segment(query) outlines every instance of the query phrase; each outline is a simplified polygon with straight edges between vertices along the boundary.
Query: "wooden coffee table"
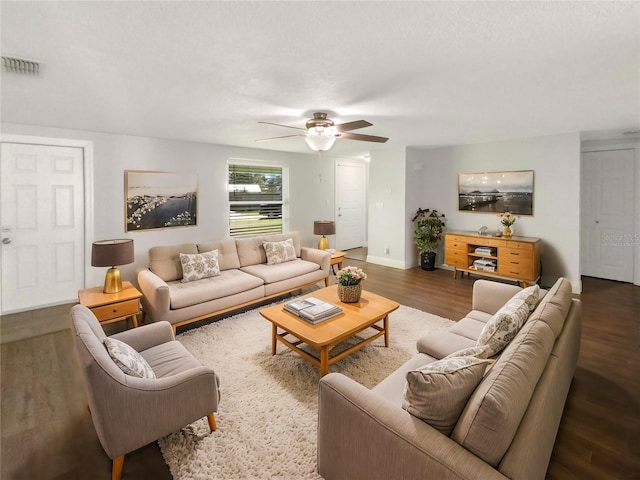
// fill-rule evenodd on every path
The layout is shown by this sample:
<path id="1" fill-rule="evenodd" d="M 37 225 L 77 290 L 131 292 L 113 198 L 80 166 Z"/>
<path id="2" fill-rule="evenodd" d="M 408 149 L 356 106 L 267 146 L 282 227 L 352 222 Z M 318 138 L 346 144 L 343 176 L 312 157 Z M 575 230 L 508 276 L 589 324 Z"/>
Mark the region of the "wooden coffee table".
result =
<path id="1" fill-rule="evenodd" d="M 389 347 L 389 314 L 400 307 L 398 303 L 375 294 L 363 290 L 359 303 L 344 303 L 339 301 L 337 293 L 337 284 L 315 291 L 304 297 L 312 296 L 343 308 L 343 314 L 314 325 L 284 310 L 284 304 L 279 304 L 260 310 L 260 314 L 272 323 L 272 355 L 276 355 L 276 346 L 279 341 L 311 363 L 319 368 L 322 376 L 329 374 L 329 366 L 363 347 L 363 346 L 384 335 L 385 347 Z M 373 334 L 331 358 L 329 352 L 338 344 L 367 329 L 368 327 L 377 331 Z M 302 342 L 319 351 L 319 359 L 298 347 Z M 296 337 L 290 341 L 287 336 Z M 378 324 L 382 320 L 382 327 Z"/>

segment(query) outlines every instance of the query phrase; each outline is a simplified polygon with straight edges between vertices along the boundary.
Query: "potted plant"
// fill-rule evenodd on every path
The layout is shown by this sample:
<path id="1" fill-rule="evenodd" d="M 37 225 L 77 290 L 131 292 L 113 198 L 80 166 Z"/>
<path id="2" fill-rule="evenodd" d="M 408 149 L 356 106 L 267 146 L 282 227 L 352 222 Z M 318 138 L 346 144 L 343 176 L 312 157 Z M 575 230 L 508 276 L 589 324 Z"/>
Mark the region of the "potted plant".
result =
<path id="1" fill-rule="evenodd" d="M 338 296 L 341 301 L 345 303 L 357 303 L 360 299 L 362 288 L 361 282 L 367 277 L 363 270 L 354 266 L 347 266 L 337 272 L 338 290 Z"/>
<path id="2" fill-rule="evenodd" d="M 435 270 L 435 262 L 436 254 L 435 250 L 442 237 L 445 225 L 442 219 L 446 216 L 440 213 L 436 210 L 424 209 L 419 208 L 413 218 L 415 241 L 420 253 L 421 259 L 421 268 L 424 270 Z"/>

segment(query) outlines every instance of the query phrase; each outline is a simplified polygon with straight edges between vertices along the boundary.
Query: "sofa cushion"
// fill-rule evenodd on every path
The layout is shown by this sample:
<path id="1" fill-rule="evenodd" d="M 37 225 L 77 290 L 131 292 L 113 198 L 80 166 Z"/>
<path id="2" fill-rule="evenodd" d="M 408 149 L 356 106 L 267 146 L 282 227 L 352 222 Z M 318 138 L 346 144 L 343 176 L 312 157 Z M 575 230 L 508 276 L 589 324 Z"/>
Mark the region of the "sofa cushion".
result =
<path id="1" fill-rule="evenodd" d="M 444 331 L 426 335 L 418 339 L 416 346 L 418 352 L 426 354 L 438 359 L 442 359 L 456 351 L 476 346 L 476 341 L 470 339 L 464 336 L 453 333 L 449 331 Z"/>
<path id="2" fill-rule="evenodd" d="M 476 342 L 486 324 L 486 322 L 479 321 L 472 318 L 467 317 L 456 322 L 453 326 L 448 329 L 449 332 L 457 334 L 465 337 Z"/>
<path id="3" fill-rule="evenodd" d="M 239 270 L 227 270 L 222 272 L 217 276 L 191 282 L 187 284 L 178 281 L 168 282 L 171 309 L 178 309 L 183 308 L 250 290 L 263 285 L 263 281 L 260 278 L 250 275 Z"/>
<path id="4" fill-rule="evenodd" d="M 220 270 L 218 264 L 218 250 L 212 250 L 214 251 L 205 252 L 201 254 L 180 254 L 180 257 L 183 273 L 182 283 L 186 283 L 215 276 L 220 274 Z"/>
<path id="5" fill-rule="evenodd" d="M 299 259 L 296 260 L 274 265 L 261 264 L 242 267 L 241 270 L 242 271 L 259 278 L 263 280 L 265 284 L 269 284 L 285 280 L 303 275 L 320 269 L 319 264 Z"/>
<path id="6" fill-rule="evenodd" d="M 572 303 L 572 288 L 570 282 L 564 278 L 560 278 L 541 300 L 537 308 L 530 316 L 530 321 L 535 319 L 540 320 L 548 324 L 553 331 L 556 338 L 559 336 Z"/>
<path id="7" fill-rule="evenodd" d="M 195 244 L 184 244 L 173 246 L 162 246 L 152 247 L 149 251 L 149 269 L 160 278 L 166 282 L 181 279 L 183 275 L 180 259 L 180 253 L 193 254 L 199 253 Z"/>
<path id="8" fill-rule="evenodd" d="M 504 349 L 516 335 L 522 326 L 526 321 L 530 313 L 530 305 L 527 301 L 528 296 L 520 296 L 524 290 L 515 295 L 504 305 L 493 316 L 484 326 L 477 340 L 477 346 L 488 346 L 488 356 L 494 356 Z"/>
<path id="9" fill-rule="evenodd" d="M 110 356 L 114 362 L 125 374 L 141 378 L 151 379 L 156 378 L 153 370 L 143 356 L 130 346 L 122 341 L 108 337 L 104 339 L 104 344 Z"/>
<path id="10" fill-rule="evenodd" d="M 292 239 L 294 246 L 296 257 L 301 257 L 301 250 L 299 236 L 297 232 L 290 232 L 285 234 L 280 234 L 268 235 L 245 238 L 236 238 L 235 241 L 241 268 L 242 267 L 259 264 L 266 264 L 267 260 L 266 254 L 262 241 L 275 242 Z"/>
<path id="11" fill-rule="evenodd" d="M 295 260 L 296 260 L 295 249 L 294 250 L 293 240 L 290 238 L 286 240 L 278 242 L 271 242 L 263 241 L 263 247 L 265 250 L 268 265 L 273 265 Z"/>
<path id="12" fill-rule="evenodd" d="M 522 418 L 529 404 L 533 392 L 546 365 L 555 340 L 552 330 L 543 321 L 531 320 L 526 323 L 512 342 L 508 345 L 471 396 L 452 433 L 451 438 L 492 466 L 497 466 L 512 442 Z"/>
<path id="13" fill-rule="evenodd" d="M 406 376 L 406 383 L 404 391 L 405 400 L 402 405 L 409 413 L 422 419 L 445 435 L 449 435 L 453 429 L 470 396 L 482 379 L 488 362 L 474 357 L 453 357 L 427 364 L 415 370 L 409 371 Z"/>
<path id="14" fill-rule="evenodd" d="M 202 253 L 214 250 L 218 250 L 218 259 L 219 267 L 221 271 L 240 268 L 240 263 L 236 247 L 236 242 L 234 238 L 203 243 L 197 245 L 198 253 Z"/>

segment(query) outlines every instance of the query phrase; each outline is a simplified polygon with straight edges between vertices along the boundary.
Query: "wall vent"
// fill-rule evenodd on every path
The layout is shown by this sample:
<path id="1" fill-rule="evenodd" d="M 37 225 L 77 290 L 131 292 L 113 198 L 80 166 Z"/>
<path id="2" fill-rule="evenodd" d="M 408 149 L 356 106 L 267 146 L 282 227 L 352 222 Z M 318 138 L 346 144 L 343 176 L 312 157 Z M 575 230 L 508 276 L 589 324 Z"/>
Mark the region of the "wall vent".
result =
<path id="1" fill-rule="evenodd" d="M 2 63 L 5 70 L 9 72 L 14 73 L 25 75 L 39 76 L 40 72 L 40 63 L 34 60 L 30 60 L 14 57 L 2 56 Z"/>

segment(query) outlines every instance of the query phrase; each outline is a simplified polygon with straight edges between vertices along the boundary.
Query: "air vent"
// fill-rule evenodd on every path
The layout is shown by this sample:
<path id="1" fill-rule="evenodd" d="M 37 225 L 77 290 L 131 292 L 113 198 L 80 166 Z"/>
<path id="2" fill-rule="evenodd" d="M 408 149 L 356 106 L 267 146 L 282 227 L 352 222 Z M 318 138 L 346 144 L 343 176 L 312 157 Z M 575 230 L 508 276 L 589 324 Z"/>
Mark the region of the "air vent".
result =
<path id="1" fill-rule="evenodd" d="M 36 61 L 13 57 L 2 56 L 2 61 L 4 69 L 9 72 L 18 74 L 27 75 L 39 76 L 40 72 L 40 63 Z"/>

